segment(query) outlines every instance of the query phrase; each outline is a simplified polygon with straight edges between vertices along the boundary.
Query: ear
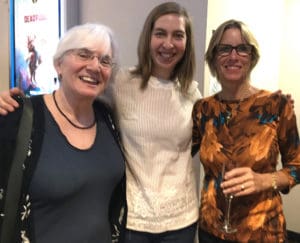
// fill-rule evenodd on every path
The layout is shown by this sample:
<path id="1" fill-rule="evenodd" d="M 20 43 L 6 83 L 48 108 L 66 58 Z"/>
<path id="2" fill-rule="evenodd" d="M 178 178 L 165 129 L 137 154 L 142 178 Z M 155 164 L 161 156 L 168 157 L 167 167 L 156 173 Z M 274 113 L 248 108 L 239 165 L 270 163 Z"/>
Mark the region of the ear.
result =
<path id="1" fill-rule="evenodd" d="M 62 71 L 61 64 L 62 66 L 62 64 L 61 60 L 55 60 L 53 63 L 55 69 L 58 75 L 60 75 Z"/>

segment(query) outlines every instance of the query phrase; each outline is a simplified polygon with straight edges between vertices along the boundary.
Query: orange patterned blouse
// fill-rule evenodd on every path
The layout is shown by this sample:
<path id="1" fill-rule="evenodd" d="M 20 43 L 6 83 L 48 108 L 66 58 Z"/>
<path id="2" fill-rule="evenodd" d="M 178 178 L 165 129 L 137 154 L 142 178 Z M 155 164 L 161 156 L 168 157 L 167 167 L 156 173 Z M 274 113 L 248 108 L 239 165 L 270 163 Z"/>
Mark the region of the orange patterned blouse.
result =
<path id="1" fill-rule="evenodd" d="M 290 100 L 278 92 L 272 93 L 261 89 L 259 92 L 241 101 L 221 101 L 216 95 L 199 100 L 194 106 L 193 113 L 193 152 L 199 150 L 200 159 L 205 171 L 204 184 L 201 192 L 200 225 L 201 229 L 219 238 L 240 242 L 284 242 L 286 235 L 286 226 L 280 193 L 272 190 L 233 199 L 231 218 L 234 225 L 237 229 L 237 233 L 225 235 L 220 229 L 223 219 L 224 197 L 220 189 L 222 163 L 228 160 L 234 161 L 239 166 L 249 166 L 256 172 L 265 173 L 275 171 L 278 163 L 279 153 L 281 156 L 282 170 L 289 177 L 290 185 L 283 193 L 288 193 L 289 189 L 300 182 L 300 145 L 294 110 Z"/>

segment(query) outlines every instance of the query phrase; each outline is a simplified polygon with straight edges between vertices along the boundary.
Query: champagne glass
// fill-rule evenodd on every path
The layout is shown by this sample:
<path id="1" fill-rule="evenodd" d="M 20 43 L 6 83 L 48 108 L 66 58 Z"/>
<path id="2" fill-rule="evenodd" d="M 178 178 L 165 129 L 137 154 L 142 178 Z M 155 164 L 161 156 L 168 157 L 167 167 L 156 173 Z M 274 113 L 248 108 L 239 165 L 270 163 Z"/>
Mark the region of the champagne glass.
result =
<path id="1" fill-rule="evenodd" d="M 234 200 L 234 195 L 232 194 L 229 194 L 225 195 L 225 203 L 226 203 L 224 215 L 224 220 L 222 225 L 221 228 L 222 231 L 228 234 L 237 232 L 237 229 L 232 226 L 230 221 L 231 211 L 231 205 L 233 198 Z M 229 160 L 231 161 L 224 162 L 222 168 L 222 180 L 224 180 L 225 172 L 231 170 L 234 166 L 234 165 L 233 161 Z"/>

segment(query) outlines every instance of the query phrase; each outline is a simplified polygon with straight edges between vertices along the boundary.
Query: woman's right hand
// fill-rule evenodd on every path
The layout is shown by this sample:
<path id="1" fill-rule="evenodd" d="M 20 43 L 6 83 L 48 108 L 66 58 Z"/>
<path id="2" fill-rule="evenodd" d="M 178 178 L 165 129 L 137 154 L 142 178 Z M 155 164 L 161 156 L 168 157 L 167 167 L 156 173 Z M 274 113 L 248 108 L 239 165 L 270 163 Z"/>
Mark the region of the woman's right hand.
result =
<path id="1" fill-rule="evenodd" d="M 24 96 L 24 93 L 18 88 L 12 88 L 12 89 L 1 92 L 0 93 L 0 115 L 7 115 L 8 113 L 9 112 L 13 112 L 16 108 L 20 107 L 19 106 L 18 102 L 11 96 L 21 95 L 19 96 Z"/>

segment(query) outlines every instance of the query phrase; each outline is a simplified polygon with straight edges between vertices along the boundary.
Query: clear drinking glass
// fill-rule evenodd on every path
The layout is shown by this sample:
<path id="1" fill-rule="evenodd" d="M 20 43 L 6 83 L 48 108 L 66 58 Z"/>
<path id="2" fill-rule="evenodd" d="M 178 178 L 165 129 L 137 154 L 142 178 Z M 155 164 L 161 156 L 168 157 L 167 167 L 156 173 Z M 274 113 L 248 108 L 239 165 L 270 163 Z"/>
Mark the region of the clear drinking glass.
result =
<path id="1" fill-rule="evenodd" d="M 232 226 L 230 221 L 231 213 L 231 208 L 232 200 L 234 199 L 234 195 L 232 194 L 229 194 L 225 195 L 225 201 L 226 203 L 224 215 L 224 220 L 222 225 L 221 228 L 222 231 L 229 234 L 229 233 L 233 233 L 237 232 L 237 229 Z M 234 163 L 231 161 L 227 161 L 229 162 L 224 162 L 222 168 L 222 180 L 224 180 L 224 178 L 226 171 L 228 171 L 234 168 Z"/>

